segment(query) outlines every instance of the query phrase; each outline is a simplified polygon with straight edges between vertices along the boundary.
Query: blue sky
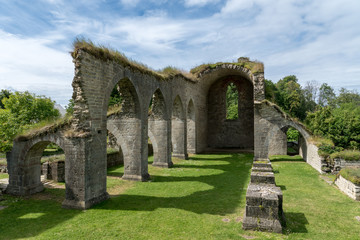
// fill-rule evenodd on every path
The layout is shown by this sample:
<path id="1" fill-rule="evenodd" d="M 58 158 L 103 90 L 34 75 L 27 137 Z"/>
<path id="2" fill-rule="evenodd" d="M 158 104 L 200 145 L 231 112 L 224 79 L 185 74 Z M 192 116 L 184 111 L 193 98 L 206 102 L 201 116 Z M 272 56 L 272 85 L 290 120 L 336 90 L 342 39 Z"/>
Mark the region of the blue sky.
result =
<path id="1" fill-rule="evenodd" d="M 265 77 L 275 82 L 287 75 L 296 75 L 303 86 L 309 81 L 315 80 L 320 84 L 325 82 L 337 89 L 343 87 L 360 91 L 360 1 L 356 0 L 215 0 L 98 0 L 80 0 L 76 1 L 58 0 L 36 0 L 32 1 L 0 0 L 0 89 L 27 91 L 48 96 L 62 105 L 66 105 L 72 94 L 72 82 L 74 67 L 69 53 L 72 49 L 72 43 L 75 38 L 80 36 L 90 39 L 94 42 L 117 49 L 136 61 L 140 61 L 152 68 L 158 69 L 171 65 L 187 70 L 204 63 L 224 61 L 234 61 L 242 55 L 265 63 Z"/>

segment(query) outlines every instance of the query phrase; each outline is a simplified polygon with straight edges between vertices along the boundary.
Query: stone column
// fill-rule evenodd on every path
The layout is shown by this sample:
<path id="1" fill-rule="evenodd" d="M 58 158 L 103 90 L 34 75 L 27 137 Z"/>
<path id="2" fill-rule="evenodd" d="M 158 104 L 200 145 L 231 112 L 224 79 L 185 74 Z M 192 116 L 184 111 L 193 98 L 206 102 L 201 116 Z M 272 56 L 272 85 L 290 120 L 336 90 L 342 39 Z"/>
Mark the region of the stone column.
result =
<path id="1" fill-rule="evenodd" d="M 156 143 L 153 143 L 154 151 L 154 159 L 153 166 L 163 167 L 167 168 L 173 166 L 173 162 L 171 160 L 171 134 L 170 130 L 171 128 L 171 124 L 169 120 L 150 120 L 149 118 L 149 128 L 155 139 Z"/>
<path id="2" fill-rule="evenodd" d="M 93 205 L 98 203 L 108 198 L 108 194 L 106 190 L 106 131 L 98 131 L 100 132 L 94 133 L 90 136 L 82 138 L 80 137 L 70 139 L 69 143 L 66 147 L 68 151 L 65 162 L 66 199 L 63 202 L 62 206 L 66 208 L 85 209 L 89 208 Z"/>
<path id="3" fill-rule="evenodd" d="M 187 138 L 186 121 L 182 119 L 174 118 L 172 120 L 171 136 L 172 134 L 172 145 L 173 147 L 172 152 L 172 156 L 175 157 L 183 159 L 188 159 L 187 148 Z"/>

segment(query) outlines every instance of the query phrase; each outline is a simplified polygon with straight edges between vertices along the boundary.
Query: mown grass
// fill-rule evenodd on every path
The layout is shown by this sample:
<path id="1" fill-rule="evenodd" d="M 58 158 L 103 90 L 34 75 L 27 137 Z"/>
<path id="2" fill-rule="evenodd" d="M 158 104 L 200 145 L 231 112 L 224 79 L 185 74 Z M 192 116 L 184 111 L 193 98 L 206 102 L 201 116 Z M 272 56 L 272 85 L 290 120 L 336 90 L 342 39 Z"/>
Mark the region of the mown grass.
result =
<path id="1" fill-rule="evenodd" d="M 360 233 L 360 223 L 353 218 L 360 213 L 359 203 L 352 200 L 319 178 L 319 174 L 303 161 L 290 161 L 278 159 L 272 163 L 276 173 L 276 180 L 283 190 L 284 196 L 284 208 L 288 225 L 284 235 L 241 230 L 241 222 L 245 207 L 245 197 L 253 156 L 242 154 L 224 154 L 222 155 L 195 155 L 189 160 L 173 159 L 175 167 L 170 169 L 155 168 L 150 165 L 151 182 L 132 182 L 120 180 L 123 173 L 123 167 L 109 169 L 107 187 L 112 198 L 85 211 L 62 209 L 61 202 L 64 197 L 64 189 L 48 189 L 27 199 L 5 196 L 6 200 L 0 204 L 9 206 L 0 211 L 0 239 L 30 238 L 35 239 L 243 239 L 252 237 L 256 239 L 357 239 Z M 153 162 L 151 156 L 148 161 Z"/>
<path id="2" fill-rule="evenodd" d="M 287 222 L 287 227 L 285 230 L 286 238 L 291 239 L 359 239 L 360 233 L 360 222 L 354 218 L 360 215 L 360 203 L 351 199 L 341 192 L 334 186 L 327 183 L 319 177 L 319 173 L 303 161 L 287 161 L 289 158 L 284 157 L 284 161 L 281 161 L 278 156 L 276 160 L 271 162 L 274 169 L 277 185 L 281 187 L 283 191 L 284 205 L 285 214 Z"/>

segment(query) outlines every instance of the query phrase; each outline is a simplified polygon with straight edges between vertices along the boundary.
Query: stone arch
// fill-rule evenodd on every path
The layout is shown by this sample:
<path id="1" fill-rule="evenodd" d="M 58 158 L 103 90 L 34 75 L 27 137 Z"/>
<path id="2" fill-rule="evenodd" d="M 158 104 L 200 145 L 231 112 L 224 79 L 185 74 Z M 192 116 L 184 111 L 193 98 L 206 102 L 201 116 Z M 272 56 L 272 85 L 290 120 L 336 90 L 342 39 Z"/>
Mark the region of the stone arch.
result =
<path id="1" fill-rule="evenodd" d="M 196 115 L 194 103 L 192 99 L 190 99 L 187 106 L 187 149 L 189 153 L 196 153 Z"/>
<path id="2" fill-rule="evenodd" d="M 146 181 L 149 178 L 147 160 L 147 131 L 146 126 L 144 129 L 144 124 L 141 117 L 141 108 L 139 96 L 135 86 L 129 78 L 121 78 L 118 82 L 118 77 L 115 77 L 112 85 L 108 85 L 115 87 L 116 86 L 120 94 L 122 100 L 121 102 L 119 111 L 116 111 L 107 117 L 107 129 L 116 137 L 118 144 L 122 148 L 124 160 L 124 172 L 123 179 L 128 180 Z M 111 87 L 107 88 L 107 99 L 104 106 L 106 110 L 110 96 L 110 91 Z"/>
<path id="3" fill-rule="evenodd" d="M 66 159 L 68 159 L 71 154 L 70 150 L 61 134 L 57 133 L 55 134 L 48 134 L 24 141 L 20 140 L 14 141 L 13 149 L 8 158 L 10 164 L 9 166 L 9 184 L 7 188 L 8 193 L 16 195 L 29 195 L 43 190 L 43 185 L 41 181 L 41 157 L 47 145 L 53 143 L 59 146 L 63 149 Z M 68 174 L 65 170 L 65 179 Z"/>
<path id="4" fill-rule="evenodd" d="M 172 109 L 171 133 L 173 156 L 176 157 L 186 159 L 187 159 L 187 140 L 186 133 L 187 135 L 186 124 L 186 117 L 182 101 L 179 95 L 177 95 L 174 99 Z"/>
<path id="5" fill-rule="evenodd" d="M 294 122 L 290 120 L 286 120 L 286 121 L 278 123 L 275 122 L 274 126 L 272 127 L 268 133 L 266 138 L 268 142 L 268 155 L 287 155 L 287 130 L 291 127 L 292 127 L 298 131 L 300 135 L 300 137 L 304 142 L 302 145 L 298 145 L 304 149 L 305 147 L 306 149 L 307 142 L 310 135 L 306 132 L 306 130 Z"/>
<path id="6" fill-rule="evenodd" d="M 148 134 L 153 145 L 154 155 L 154 161 L 152 165 L 162 167 L 171 167 L 173 164 L 171 160 L 171 154 L 170 129 L 170 121 L 168 117 L 167 110 L 167 105 L 162 92 L 159 88 L 154 91 L 151 99 L 152 103 L 151 113 L 149 114 L 148 123 Z"/>
<path id="7" fill-rule="evenodd" d="M 207 143 L 209 148 L 215 149 L 230 148 L 247 149 L 252 150 L 254 147 L 254 113 L 253 104 L 254 100 L 253 91 L 253 84 L 247 79 L 238 75 L 226 75 L 218 79 L 211 85 L 207 94 L 208 123 L 207 124 Z M 236 119 L 227 119 L 226 93 L 229 85 L 232 83 L 235 85 L 238 92 L 238 102 L 237 111 L 240 116 Z"/>

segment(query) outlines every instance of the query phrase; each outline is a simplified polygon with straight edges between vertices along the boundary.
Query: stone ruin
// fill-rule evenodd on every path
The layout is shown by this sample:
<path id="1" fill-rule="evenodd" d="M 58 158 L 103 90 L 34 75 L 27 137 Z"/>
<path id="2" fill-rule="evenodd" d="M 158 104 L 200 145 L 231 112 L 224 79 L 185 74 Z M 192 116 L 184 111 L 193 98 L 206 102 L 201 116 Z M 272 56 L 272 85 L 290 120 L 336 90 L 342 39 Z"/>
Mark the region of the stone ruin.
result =
<path id="1" fill-rule="evenodd" d="M 169 168 L 173 165 L 171 157 L 187 158 L 189 153 L 202 153 L 213 149 L 236 148 L 254 152 L 254 165 L 246 198 L 247 204 L 243 228 L 281 232 L 282 194 L 280 189 L 276 187 L 268 156 L 272 154 L 286 154 L 286 131 L 288 127 L 293 127 L 300 131 L 302 139 L 299 145 L 300 153 L 308 163 L 317 169 L 321 169 L 316 146 L 309 141 L 310 136 L 302 126 L 289 118 L 274 105 L 265 100 L 264 72 L 263 63 L 253 62 L 246 58 L 240 58 L 237 63 L 221 63 L 199 66 L 192 74 L 188 75 L 177 72 L 165 75 L 152 71 L 125 59 L 121 55 L 84 43 L 76 46 L 72 54 L 75 67 L 75 75 L 72 83 L 73 89 L 74 111 L 71 119 L 32 134 L 16 138 L 11 152 L 7 155 L 9 182 L 6 192 L 15 195 L 27 195 L 42 191 L 44 187 L 40 179 L 42 152 L 49 143 L 55 143 L 63 149 L 65 154 L 65 171 L 66 195 L 62 206 L 67 208 L 86 209 L 109 198 L 106 188 L 107 163 L 106 158 L 107 132 L 112 134 L 123 154 L 124 170 L 123 180 L 145 181 L 149 180 L 148 165 L 148 138 L 152 141 L 154 154 L 154 166 Z M 226 120 L 226 89 L 231 82 L 236 86 L 238 93 L 238 120 Z M 108 113 L 108 106 L 110 95 L 115 86 L 122 96 L 121 110 Z M 148 111 L 150 102 L 152 102 L 152 112 Z"/>

